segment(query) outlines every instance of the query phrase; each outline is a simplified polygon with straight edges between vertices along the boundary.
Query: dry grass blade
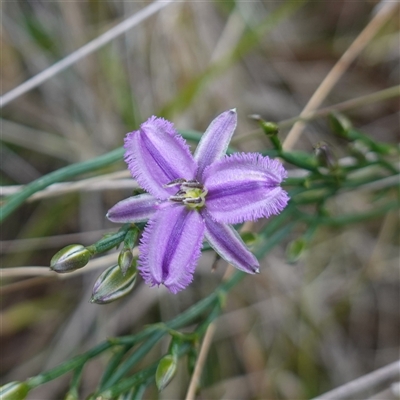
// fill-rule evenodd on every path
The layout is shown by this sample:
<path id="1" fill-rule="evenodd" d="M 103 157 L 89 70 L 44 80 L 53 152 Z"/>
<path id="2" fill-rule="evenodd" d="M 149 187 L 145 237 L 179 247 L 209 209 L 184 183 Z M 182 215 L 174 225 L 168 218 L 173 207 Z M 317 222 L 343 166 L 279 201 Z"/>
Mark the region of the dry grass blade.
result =
<path id="1" fill-rule="evenodd" d="M 350 397 L 368 390 L 389 379 L 400 379 L 400 361 L 396 361 L 369 374 L 363 376 L 318 397 L 314 398 L 314 400 L 338 400 Z"/>
<path id="2" fill-rule="evenodd" d="M 83 58 L 97 50 L 114 39 L 140 23 L 155 13 L 175 1 L 173 0 L 157 0 L 139 12 L 133 15 L 111 29 L 85 45 L 68 56 L 54 64 L 48 68 L 7 93 L 0 97 L 0 109 L 20 96 L 26 93 L 44 82 Z"/>

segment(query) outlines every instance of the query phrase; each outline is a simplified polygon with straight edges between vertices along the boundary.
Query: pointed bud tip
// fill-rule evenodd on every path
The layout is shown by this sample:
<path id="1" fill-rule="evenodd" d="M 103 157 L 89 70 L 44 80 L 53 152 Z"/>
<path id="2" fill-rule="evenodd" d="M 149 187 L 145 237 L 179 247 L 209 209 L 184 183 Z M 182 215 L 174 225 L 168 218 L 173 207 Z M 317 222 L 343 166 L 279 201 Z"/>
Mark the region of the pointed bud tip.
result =
<path id="1" fill-rule="evenodd" d="M 238 109 L 234 108 L 233 108 L 229 110 L 230 113 L 235 114 L 238 112 L 236 110 Z"/>

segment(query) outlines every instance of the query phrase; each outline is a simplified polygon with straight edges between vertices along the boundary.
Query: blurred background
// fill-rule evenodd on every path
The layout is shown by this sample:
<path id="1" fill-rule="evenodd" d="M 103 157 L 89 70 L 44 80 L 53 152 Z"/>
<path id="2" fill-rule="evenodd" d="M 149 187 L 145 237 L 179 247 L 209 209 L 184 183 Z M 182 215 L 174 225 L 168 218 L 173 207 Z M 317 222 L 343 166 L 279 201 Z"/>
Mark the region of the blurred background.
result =
<path id="1" fill-rule="evenodd" d="M 4 195 L 50 172 L 75 162 L 88 160 L 121 146 L 126 133 L 135 129 L 151 115 L 163 116 L 174 122 L 177 128 L 204 131 L 211 120 L 221 112 L 236 106 L 239 120 L 233 145 L 241 151 L 258 151 L 271 146 L 248 115 L 257 114 L 276 123 L 298 115 L 328 72 L 370 20 L 378 1 L 233 1 L 175 1 L 124 34 L 3 108 L 1 124 L 1 177 Z M 297 263 L 288 263 L 285 246 L 303 232 L 301 227 L 261 261 L 261 275 L 244 279 L 230 294 L 225 312 L 220 319 L 201 382 L 200 399 L 304 399 L 314 396 L 399 359 L 399 219 L 395 211 L 381 218 L 340 228 L 320 228 L 309 249 Z M 192 286 L 175 296 L 163 289 L 147 288 L 140 279 L 133 293 L 123 300 L 102 306 L 89 303 L 92 285 L 101 271 L 112 263 L 110 257 L 79 274 L 60 278 L 48 274 L 46 268 L 32 269 L 31 276 L 3 278 L 1 302 L 1 383 L 23 379 L 48 369 L 110 337 L 140 331 L 145 324 L 168 320 L 215 290 L 227 266 L 221 260 L 215 273 L 210 273 L 214 255 L 207 251 L 201 259 Z M 63 1 L 17 0 L 2 3 L 1 79 L 2 95 L 147 6 L 148 2 L 100 0 Z M 92 244 L 104 234 L 119 229 L 104 218 L 109 207 L 132 193 L 132 182 L 114 189 L 109 174 L 126 169 L 122 161 L 80 178 L 95 178 L 99 186 L 85 184 L 27 202 L 1 225 L 1 267 L 45 267 L 60 248 L 73 243 Z M 399 17 L 398 10 L 368 45 L 330 93 L 323 106 L 329 106 L 399 84 Z M 393 98 L 346 111 L 354 126 L 382 142 L 397 143 L 399 131 L 399 99 Z M 322 118 L 309 123 L 294 148 L 311 152 L 314 144 L 324 139 L 339 157 L 346 155 L 344 143 L 334 137 L 326 120 Z M 336 214 L 367 210 L 371 195 L 365 190 L 338 195 L 329 205 Z M 144 398 L 183 399 L 190 378 L 183 362 L 174 381 L 160 394 L 150 387 Z M 69 374 L 32 392 L 30 399 L 62 399 L 70 378 Z M 93 361 L 84 373 L 82 399 L 93 389 L 108 359 L 105 355 Z M 154 348 L 155 358 L 168 347 L 167 341 Z M 288 133 L 289 125 L 281 130 L 282 139 Z"/>

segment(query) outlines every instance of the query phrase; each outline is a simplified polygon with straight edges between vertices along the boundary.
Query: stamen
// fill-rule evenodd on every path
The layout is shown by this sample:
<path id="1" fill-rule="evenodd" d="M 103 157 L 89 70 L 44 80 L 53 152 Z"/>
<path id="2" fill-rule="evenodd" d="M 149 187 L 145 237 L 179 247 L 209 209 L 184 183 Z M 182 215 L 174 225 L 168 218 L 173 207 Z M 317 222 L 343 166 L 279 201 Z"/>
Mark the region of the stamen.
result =
<path id="1" fill-rule="evenodd" d="M 203 185 L 197 181 L 195 180 L 192 180 L 182 183 L 181 187 L 186 188 L 194 188 L 203 189 Z"/>
<path id="2" fill-rule="evenodd" d="M 180 195 L 181 196 L 176 195 L 175 196 L 171 196 L 170 195 L 169 200 L 176 202 L 183 203 L 186 198 L 184 196 Z"/>
<path id="3" fill-rule="evenodd" d="M 185 198 L 183 201 L 184 204 L 200 204 L 204 199 L 200 198 L 202 197 L 199 197 L 195 198 Z"/>
<path id="4" fill-rule="evenodd" d="M 203 207 L 205 203 L 205 198 L 207 191 L 201 183 L 196 180 L 187 180 L 183 178 L 179 178 L 170 182 L 163 187 L 171 187 L 175 186 L 180 185 L 178 192 L 174 195 L 169 197 L 170 201 L 183 204 L 191 208 L 195 209 Z"/>
<path id="5" fill-rule="evenodd" d="M 171 187 L 179 185 L 187 181 L 185 180 L 187 179 L 182 178 L 178 178 L 162 186 L 165 187 Z"/>

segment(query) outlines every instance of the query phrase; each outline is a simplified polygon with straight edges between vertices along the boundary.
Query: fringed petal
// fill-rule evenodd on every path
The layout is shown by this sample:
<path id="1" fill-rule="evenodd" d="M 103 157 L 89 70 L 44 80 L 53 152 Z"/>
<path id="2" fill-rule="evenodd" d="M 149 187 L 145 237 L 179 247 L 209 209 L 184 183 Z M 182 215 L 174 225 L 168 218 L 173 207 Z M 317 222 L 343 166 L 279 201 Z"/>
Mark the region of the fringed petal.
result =
<path id="1" fill-rule="evenodd" d="M 208 192 L 205 203 L 207 209 L 211 216 L 218 222 L 235 224 L 250 220 L 254 220 L 280 213 L 286 206 L 289 199 L 288 195 L 279 185 L 286 176 L 286 171 L 278 160 L 271 159 L 256 153 L 236 153 L 210 165 L 204 172 L 204 185 Z"/>
<path id="2" fill-rule="evenodd" d="M 147 194 L 143 194 L 131 197 L 130 197 L 119 202 L 112 207 L 107 213 L 107 217 L 110 221 L 118 223 L 139 222 L 147 221 L 157 210 L 157 205 L 159 202 L 156 198 L 151 195 Z"/>
<path id="3" fill-rule="evenodd" d="M 259 264 L 256 258 L 248 249 L 236 230 L 230 225 L 218 223 L 203 209 L 202 214 L 204 218 L 206 228 L 205 237 L 213 249 L 225 260 L 240 270 L 252 274 L 259 272 Z"/>
<path id="4" fill-rule="evenodd" d="M 237 117 L 236 110 L 232 109 L 221 114 L 213 120 L 202 137 L 198 145 L 194 154 L 195 159 L 198 163 L 199 167 L 197 173 L 197 179 L 201 181 L 202 180 L 203 172 L 206 167 L 226 154 L 226 151 L 237 124 Z"/>
<path id="5" fill-rule="evenodd" d="M 172 293 L 176 293 L 189 285 L 192 280 L 197 261 L 201 253 L 201 249 L 204 232 L 204 222 L 200 214 L 196 211 L 192 210 L 180 205 L 175 205 L 161 209 L 156 213 L 146 226 L 140 244 L 139 269 L 146 283 L 152 286 L 155 285 L 164 284 Z"/>
<path id="6" fill-rule="evenodd" d="M 160 199 L 166 199 L 176 191 L 174 188 L 166 188 L 162 186 L 176 179 L 181 178 L 189 180 L 194 178 L 197 169 L 197 165 L 193 158 L 185 141 L 177 132 L 172 123 L 161 118 L 153 117 L 142 124 L 139 130 L 129 133 L 125 139 L 125 160 L 132 175 L 144 189 L 154 196 Z"/>

